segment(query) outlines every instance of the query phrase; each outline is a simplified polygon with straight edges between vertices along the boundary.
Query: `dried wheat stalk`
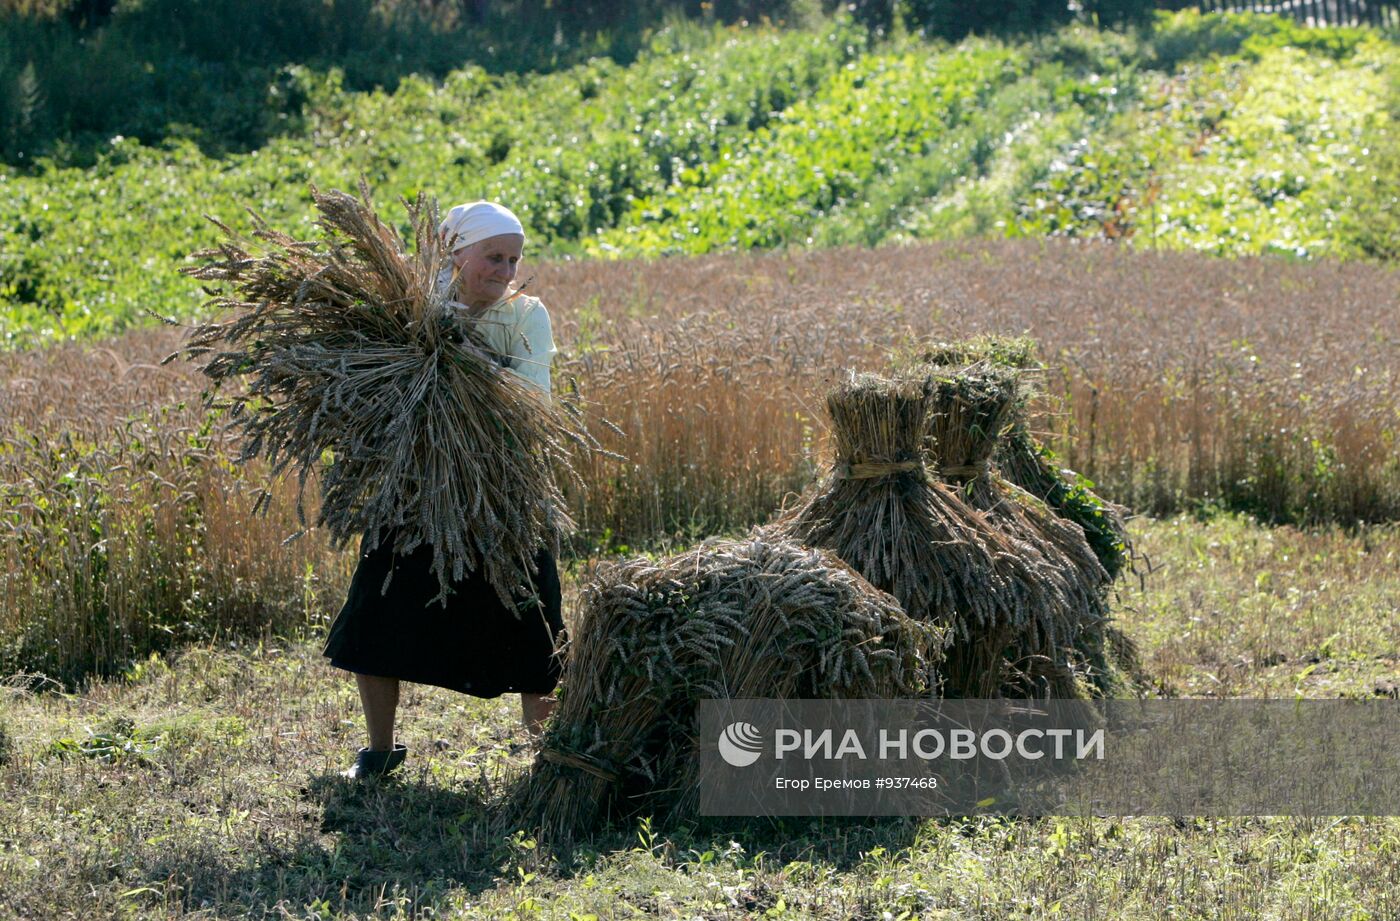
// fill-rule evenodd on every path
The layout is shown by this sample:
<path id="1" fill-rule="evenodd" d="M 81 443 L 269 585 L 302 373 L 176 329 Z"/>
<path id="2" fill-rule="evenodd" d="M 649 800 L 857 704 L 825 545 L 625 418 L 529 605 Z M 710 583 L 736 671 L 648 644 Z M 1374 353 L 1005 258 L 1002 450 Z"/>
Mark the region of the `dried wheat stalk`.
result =
<path id="1" fill-rule="evenodd" d="M 1083 638 L 1098 636 L 1100 645 L 1109 611 L 1101 588 L 1109 581 L 1079 526 L 1055 514 L 1047 505 L 999 475 L 991 460 L 1014 419 L 1022 397 L 1019 372 L 985 362 L 962 368 L 929 368 L 927 379 L 932 401 L 928 433 L 930 455 L 939 476 L 959 490 L 960 495 L 1016 546 L 1032 577 L 1017 581 L 1015 588 L 1031 618 L 1018 623 L 1007 659 L 1014 679 L 1000 690 L 1012 696 L 1080 697 L 1086 694 L 1081 658 L 1076 651 Z M 973 669 L 987 668 L 982 652 L 963 651 L 956 646 L 949 651 L 950 671 L 967 654 L 974 662 Z"/>
<path id="2" fill-rule="evenodd" d="M 1080 483 L 1077 473 L 1059 468 L 1053 453 L 1036 439 L 1030 429 L 1027 406 L 1033 394 L 1027 386 L 1022 391 L 993 457 L 993 464 L 1006 479 L 1048 505 L 1058 515 L 1078 525 L 1111 583 L 1133 566 L 1133 547 L 1127 531 L 1125 510 L 1105 500 Z M 981 364 L 1033 373 L 1042 370 L 1034 341 L 1027 337 L 988 336 L 926 345 L 915 351 L 912 359 L 901 365 L 905 373 L 918 374 L 920 368 L 962 369 Z"/>
<path id="3" fill-rule="evenodd" d="M 193 277 L 226 286 L 211 302 L 225 317 L 196 328 L 178 355 L 203 361 L 202 371 L 218 385 L 246 382 L 246 387 L 224 402 L 244 442 L 239 461 L 265 456 L 275 478 L 291 466 L 298 472 L 298 512 L 305 527 L 304 492 L 310 478 L 318 479 L 321 500 L 315 524 L 327 527 L 336 546 L 364 533 L 372 546 L 392 535 L 395 552 L 407 553 L 425 541 L 436 549 L 434 565 L 444 604 L 450 583 L 481 567 L 505 603 L 522 590 L 537 549 L 571 527 L 556 482 L 556 470 L 571 474 L 570 447 L 594 447 L 577 407 L 567 402 L 548 407 L 486 355 L 478 332 L 450 311 L 438 274 L 451 263 L 437 236 L 437 204 L 422 196 L 407 206 L 414 249 L 409 253 L 397 231 L 380 219 L 362 182 L 359 196 L 312 189 L 323 239 L 305 242 L 275 230 L 254 215 L 259 254 L 227 227 L 222 245 L 196 254 L 203 264 L 187 270 Z"/>
<path id="4" fill-rule="evenodd" d="M 942 667 L 948 691 L 961 696 L 989 697 L 1001 686 L 1000 655 L 1019 627 L 1033 620 L 1035 593 L 1026 589 L 1037 578 L 1022 557 L 1022 550 L 947 484 L 937 482 L 927 470 L 927 435 L 930 392 L 926 381 L 889 379 L 870 374 L 850 374 L 827 397 L 835 452 L 832 467 L 773 527 L 801 542 L 830 549 L 878 587 L 893 594 L 914 618 L 949 627 L 953 649 L 981 651 L 976 661 L 950 660 Z"/>
<path id="5" fill-rule="evenodd" d="M 584 833 L 612 813 L 641 810 L 659 816 L 686 814 L 693 809 L 695 756 L 692 744 L 698 701 L 703 698 L 887 698 L 927 693 L 934 681 L 933 666 L 944 640 L 940 630 L 909 619 L 893 598 L 877 590 L 831 554 L 755 531 L 746 539 L 709 542 L 689 552 L 658 561 L 635 559 L 607 567 L 584 589 L 578 623 L 569 646 L 562 698 L 529 776 L 515 794 L 508 814 L 510 822 L 536 827 L 552 842 Z"/>

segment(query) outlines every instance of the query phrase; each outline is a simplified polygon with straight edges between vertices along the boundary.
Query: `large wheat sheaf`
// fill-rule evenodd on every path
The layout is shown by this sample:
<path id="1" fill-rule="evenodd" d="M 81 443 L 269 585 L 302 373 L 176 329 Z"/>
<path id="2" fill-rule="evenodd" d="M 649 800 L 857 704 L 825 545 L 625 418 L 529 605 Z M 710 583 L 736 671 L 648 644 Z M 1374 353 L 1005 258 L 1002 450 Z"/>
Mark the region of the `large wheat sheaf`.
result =
<path id="1" fill-rule="evenodd" d="M 1035 616 L 1030 604 L 1038 575 L 1021 554 L 1023 550 L 1001 532 L 953 488 L 934 477 L 928 469 L 927 433 L 930 393 L 925 381 L 850 373 L 826 394 L 834 451 L 831 466 L 790 509 L 780 512 L 770 528 L 803 544 L 830 549 L 875 586 L 894 595 L 913 618 L 947 628 L 954 650 L 976 649 L 980 654 L 974 663 L 963 658 L 944 665 L 946 690 L 959 696 L 990 696 L 1001 685 L 1000 656 L 1017 629 Z"/>
<path id="2" fill-rule="evenodd" d="M 643 811 L 659 818 L 693 816 L 697 795 L 695 734 L 699 700 L 751 698 L 877 699 L 925 695 L 938 684 L 936 666 L 945 641 L 942 629 L 910 619 L 894 598 L 876 589 L 833 555 L 757 530 L 742 539 L 709 541 L 685 553 L 657 560 L 637 558 L 606 566 L 585 586 L 568 652 L 563 695 L 529 776 L 515 789 L 506 817 L 513 827 L 535 827 L 550 842 L 561 843 L 589 832 L 608 818 Z"/>
<path id="3" fill-rule="evenodd" d="M 311 190 L 323 239 L 304 242 L 272 228 L 256 216 L 252 244 L 223 225 L 225 242 L 195 255 L 202 262 L 187 274 L 220 287 L 211 291 L 220 319 L 196 328 L 178 355 L 203 362 L 202 371 L 218 385 L 245 384 L 223 403 L 243 440 L 239 461 L 265 456 L 275 478 L 291 467 L 298 472 L 297 510 L 305 527 L 304 493 L 311 479 L 319 482 L 320 502 L 314 524 L 327 528 L 336 547 L 364 534 L 369 549 L 385 539 L 403 554 L 426 542 L 435 549 L 434 566 L 444 604 L 451 583 L 480 568 L 504 601 L 524 590 L 537 550 L 570 529 L 555 473 L 572 474 L 571 448 L 592 446 L 577 405 L 543 401 L 492 358 L 471 320 L 452 308 L 439 276 L 452 264 L 438 237 L 438 206 L 424 196 L 406 203 L 413 244 L 411 253 L 398 232 L 379 217 L 362 182 L 359 195 Z M 257 502 L 263 508 L 272 493 L 264 490 Z"/>

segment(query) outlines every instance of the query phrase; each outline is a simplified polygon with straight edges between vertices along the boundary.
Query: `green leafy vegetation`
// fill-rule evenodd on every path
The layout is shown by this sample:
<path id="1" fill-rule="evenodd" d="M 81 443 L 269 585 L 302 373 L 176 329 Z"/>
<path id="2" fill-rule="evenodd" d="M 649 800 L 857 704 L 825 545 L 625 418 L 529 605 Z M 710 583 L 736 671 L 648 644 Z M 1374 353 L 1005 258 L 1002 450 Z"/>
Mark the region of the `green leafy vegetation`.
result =
<path id="1" fill-rule="evenodd" d="M 44 157 L 65 165 L 91 166 L 114 135 L 133 136 L 150 145 L 185 138 L 212 155 L 256 149 L 272 137 L 301 133 L 309 97 L 300 73 L 339 69 L 349 90 L 393 89 L 410 73 L 440 78 L 469 62 L 495 73 L 546 72 L 574 66 L 597 56 L 630 63 L 656 27 L 691 16 L 702 20 L 786 19 L 788 4 L 722 0 L 700 6 L 680 0 L 591 0 L 546 4 L 522 0 L 341 0 L 265 0 L 254 5 L 231 0 L 8 0 L 0 5 L 0 161 L 24 168 Z"/>
<path id="2" fill-rule="evenodd" d="M 1227 255 L 1385 257 L 1395 238 L 1394 76 L 1400 51 L 1373 29 L 1304 29 L 1278 17 L 1184 13 L 1160 16 L 1151 28 L 1110 31 L 1072 24 L 1036 38 L 948 43 L 906 35 L 878 38 L 851 20 L 826 20 L 801 30 L 677 23 L 654 34 L 628 65 L 603 57 L 548 73 L 495 73 L 473 64 L 433 77 L 402 76 L 391 90 L 360 91 L 349 70 L 286 65 L 279 85 L 296 99 L 297 118 L 253 150 L 215 157 L 178 131 L 153 144 L 111 135 L 84 169 L 50 156 L 24 172 L 0 168 L 0 340 L 12 346 L 102 335 L 148 321 L 147 310 L 189 318 L 204 297 L 178 270 L 189 253 L 217 239 L 203 213 L 233 222 L 250 206 L 278 227 L 311 235 L 308 185 L 348 188 L 363 174 L 384 199 L 425 190 L 446 201 L 489 196 L 509 203 L 526 222 L 534 255 L 623 257 L 750 248 L 882 242 L 992 234 L 1118 239 L 1139 246 L 1194 249 Z"/>
<path id="3" fill-rule="evenodd" d="M 59 738 L 50 743 L 46 754 L 59 758 L 82 757 L 91 758 L 108 764 L 127 759 L 149 764 L 150 757 L 158 752 L 165 741 L 165 733 L 139 726 L 128 717 L 117 717 L 96 728 L 85 727 L 84 736 Z"/>
<path id="4" fill-rule="evenodd" d="M 1298 257 L 1363 255 L 1365 248 L 1343 233 L 1340 217 L 1369 173 L 1371 150 L 1387 133 L 1385 69 L 1397 59 L 1394 46 L 1358 34 L 1352 45 L 1323 44 L 1320 53 L 1304 44 L 1244 41 L 1241 56 L 1194 64 L 1146 91 L 1141 107 L 1122 114 L 1103 131 L 1073 144 L 1023 205 L 1017 233 L 1134 239 L 1138 245 L 1203 251 L 1221 255 L 1275 253 Z"/>
<path id="5" fill-rule="evenodd" d="M 1388 131 L 1371 140 L 1375 146 L 1364 151 L 1363 166 L 1359 180 L 1334 193 L 1338 198 L 1345 197 L 1344 207 L 1339 216 L 1342 235 L 1367 257 L 1389 261 L 1400 259 L 1400 132 L 1393 127 L 1400 123 L 1400 62 L 1391 56 L 1388 63 L 1386 103 Z"/>
<path id="6" fill-rule="evenodd" d="M 963 160 L 974 154 L 977 138 L 962 130 L 1001 88 L 1017 80 L 1025 62 L 1008 49 L 973 43 L 944 54 L 867 54 L 832 77 L 817 95 L 790 106 L 774 124 L 723 145 L 709 162 L 681 172 L 658 196 L 639 198 L 617 227 L 598 235 L 587 248 L 592 253 L 648 254 L 766 247 L 805 242 L 815 228 L 825 229 L 851 211 L 868 211 L 879 222 L 906 197 L 949 179 Z M 904 170 L 914 171 L 914 182 L 898 182 Z M 832 242 L 840 241 L 840 231 L 831 231 Z"/>
<path id="7" fill-rule="evenodd" d="M 561 74 L 495 78 L 479 68 L 464 68 L 440 83 L 408 77 L 394 93 L 346 93 L 336 72 L 323 79 L 303 73 L 314 85 L 310 129 L 302 136 L 280 138 L 247 155 L 212 160 L 190 142 L 171 142 L 159 150 L 119 139 L 92 169 L 49 167 L 36 177 L 0 172 L 0 337 L 13 343 L 101 335 L 141 321 L 146 308 L 189 317 L 203 299 L 198 289 L 175 273 L 189 253 L 218 239 L 204 213 L 233 221 L 249 206 L 282 228 L 311 235 L 308 184 L 349 188 L 363 174 L 385 198 L 426 189 L 446 200 L 490 196 L 508 201 L 525 222 L 535 246 L 560 254 L 577 248 L 578 237 L 613 223 L 629 195 L 664 186 L 676 171 L 707 160 L 721 141 L 755 130 L 858 53 L 861 36 L 851 28 L 812 33 L 677 30 L 658 37 L 653 53 L 629 69 L 600 60 Z"/>

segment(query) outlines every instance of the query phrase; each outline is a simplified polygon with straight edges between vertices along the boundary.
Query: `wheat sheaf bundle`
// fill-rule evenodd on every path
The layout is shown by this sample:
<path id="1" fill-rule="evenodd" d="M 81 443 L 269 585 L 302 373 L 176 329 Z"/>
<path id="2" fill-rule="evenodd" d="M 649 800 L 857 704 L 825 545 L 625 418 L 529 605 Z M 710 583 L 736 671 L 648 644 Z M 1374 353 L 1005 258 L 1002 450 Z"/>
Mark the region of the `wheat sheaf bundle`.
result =
<path id="1" fill-rule="evenodd" d="M 929 387 L 927 382 L 851 373 L 826 396 L 835 454 L 830 469 L 771 527 L 807 545 L 829 548 L 878 588 L 892 593 L 915 619 L 947 627 L 954 650 L 977 650 L 976 659 L 947 660 L 941 668 L 947 690 L 956 696 L 990 697 L 1000 685 L 1001 654 L 1019 627 L 1034 616 L 1023 587 L 1036 576 L 1021 556 L 1021 549 L 948 485 L 937 481 L 928 468 Z"/>
<path id="2" fill-rule="evenodd" d="M 396 552 L 406 553 L 425 542 L 435 548 L 434 567 L 444 604 L 452 582 L 481 567 L 504 602 L 521 592 L 538 548 L 570 527 L 556 482 L 555 471 L 571 472 L 570 447 L 592 445 L 576 406 L 546 404 L 490 357 L 480 332 L 451 309 L 439 275 L 452 264 L 439 239 L 437 206 L 424 196 L 405 204 L 412 229 L 413 251 L 377 214 L 363 182 L 358 196 L 312 189 L 322 240 L 304 241 L 276 231 L 255 215 L 254 245 L 219 223 L 227 238 L 220 246 L 195 254 L 202 264 L 185 271 L 197 279 L 220 285 L 211 304 L 226 318 L 197 327 L 178 355 L 204 362 L 202 371 L 218 385 L 246 381 L 246 387 L 225 403 L 243 441 L 239 461 L 265 457 L 275 478 L 292 466 L 299 474 L 298 512 L 305 527 L 304 492 L 313 474 L 320 483 L 320 504 L 315 524 L 326 527 L 337 547 L 363 533 L 370 547 L 391 538 Z M 257 503 L 263 508 L 271 493 L 264 491 Z"/>
<path id="3" fill-rule="evenodd" d="M 1017 547 L 1018 557 L 1026 564 L 1029 578 L 1018 579 L 1012 588 L 1029 616 L 1015 624 L 1014 652 L 1006 659 L 1009 679 L 1000 690 L 1008 696 L 1069 698 L 1087 695 L 1073 650 L 1082 632 L 1100 630 L 1108 611 L 1099 588 L 1107 579 L 1078 526 L 1055 515 L 1046 505 L 997 474 L 991 459 L 1018 406 L 1019 380 L 1015 371 L 982 364 L 963 369 L 930 368 L 928 380 L 932 403 L 929 419 L 929 450 L 939 477 L 958 489 L 960 495 Z M 949 649 L 950 664 L 970 655 L 977 670 L 988 667 L 981 653 L 959 648 Z"/>
<path id="4" fill-rule="evenodd" d="M 1135 552 L 1127 527 L 1125 510 L 1095 494 L 1074 471 L 1059 468 L 1055 454 L 1031 433 L 1028 408 L 1035 392 L 1030 383 L 1043 366 L 1037 356 L 1035 342 L 1028 337 L 985 335 L 962 340 L 925 345 L 898 366 L 906 375 L 939 368 L 945 376 L 977 366 L 1008 369 L 1017 373 L 1019 396 L 1003 428 L 992 457 L 992 465 L 1003 479 L 1040 501 L 1023 503 L 1040 513 L 1042 507 L 1078 527 L 1102 569 L 1100 589 L 1105 595 L 1115 580 L 1134 568 Z M 1081 673 L 1097 694 L 1108 697 L 1135 691 L 1150 684 L 1133 641 L 1110 621 L 1081 630 L 1074 641 L 1075 670 Z"/>
<path id="5" fill-rule="evenodd" d="M 1054 453 L 1031 433 L 1027 407 L 1033 392 L 1025 387 L 992 459 L 997 470 L 1009 481 L 1042 501 L 1061 517 L 1078 524 L 1105 573 L 1109 585 L 1132 567 L 1134 552 L 1123 509 L 1095 494 L 1075 472 L 1060 468 Z M 954 342 L 940 342 L 924 346 L 902 370 L 912 374 L 919 366 L 958 369 L 980 364 L 1034 373 L 1042 369 L 1032 338 L 987 335 Z"/>
<path id="6" fill-rule="evenodd" d="M 683 554 L 660 560 L 635 559 L 603 568 L 582 592 L 580 613 L 568 649 L 562 696 L 529 776 L 516 791 L 508 814 L 512 822 L 538 828 L 550 841 L 563 841 L 585 833 L 607 817 L 640 810 L 659 817 L 685 815 L 694 806 L 696 761 L 692 739 L 699 700 L 749 697 L 851 699 L 901 697 L 927 693 L 943 638 L 938 630 L 911 620 L 892 597 L 876 589 L 832 555 L 757 531 L 744 539 L 711 541 Z"/>

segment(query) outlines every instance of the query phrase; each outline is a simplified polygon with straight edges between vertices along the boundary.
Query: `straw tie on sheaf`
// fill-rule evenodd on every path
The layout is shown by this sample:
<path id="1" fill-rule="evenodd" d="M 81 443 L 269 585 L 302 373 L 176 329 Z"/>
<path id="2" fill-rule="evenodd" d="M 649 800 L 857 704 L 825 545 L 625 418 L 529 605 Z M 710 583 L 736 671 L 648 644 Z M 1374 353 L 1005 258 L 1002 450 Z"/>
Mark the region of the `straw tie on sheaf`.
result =
<path id="1" fill-rule="evenodd" d="M 990 463 L 958 465 L 941 467 L 936 470 L 936 475 L 947 478 L 960 478 L 973 479 L 987 475 L 990 471 Z"/>
<path id="2" fill-rule="evenodd" d="M 872 479 L 917 471 L 925 466 L 921 461 L 901 461 L 899 462 L 871 462 L 842 464 L 834 471 L 836 478 L 850 480 Z M 938 477 L 953 478 L 974 479 L 988 475 L 990 471 L 990 463 L 948 466 L 929 471 Z"/>
<path id="3" fill-rule="evenodd" d="M 922 463 L 918 461 L 900 461 L 898 462 L 881 462 L 847 463 L 842 465 L 836 469 L 835 474 L 838 478 L 851 480 L 870 479 L 917 471 L 922 467 Z"/>

